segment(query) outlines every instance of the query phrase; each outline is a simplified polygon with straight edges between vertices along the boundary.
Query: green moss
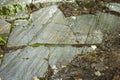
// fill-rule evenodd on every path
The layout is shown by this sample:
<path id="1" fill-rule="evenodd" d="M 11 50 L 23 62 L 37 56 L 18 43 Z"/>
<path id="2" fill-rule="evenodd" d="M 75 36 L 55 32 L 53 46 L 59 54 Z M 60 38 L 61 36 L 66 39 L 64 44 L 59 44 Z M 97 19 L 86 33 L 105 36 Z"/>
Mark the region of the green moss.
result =
<path id="1" fill-rule="evenodd" d="M 25 4 L 25 6 L 20 4 L 15 4 L 13 5 L 7 5 L 0 7 L 0 15 L 4 18 L 6 17 L 4 16 L 9 17 L 13 17 L 17 14 L 16 13 L 25 11 L 27 9 L 26 6 Z"/>
<path id="2" fill-rule="evenodd" d="M 42 44 L 38 43 L 34 43 L 36 44 L 29 44 L 28 46 L 34 47 L 38 47 Z"/>
<path id="3" fill-rule="evenodd" d="M 8 6 L 3 6 L 0 11 L 1 11 L 1 15 L 12 16 L 15 14 L 13 12 L 12 14 L 11 8 Z"/>
<path id="4" fill-rule="evenodd" d="M 22 11 L 22 6 L 19 4 L 15 4 L 13 5 L 16 12 L 21 11 Z"/>
<path id="5" fill-rule="evenodd" d="M 53 47 L 57 47 L 57 46 L 61 47 L 70 46 L 72 44 L 56 44 L 52 43 L 54 44 L 46 43 L 35 43 L 33 44 L 28 44 L 28 46 L 34 47 L 45 46 L 50 47 L 48 46 Z"/>
<path id="6" fill-rule="evenodd" d="M 3 45 L 7 44 L 6 43 L 6 39 L 5 41 L 1 36 L 0 38 L 0 46 Z"/>

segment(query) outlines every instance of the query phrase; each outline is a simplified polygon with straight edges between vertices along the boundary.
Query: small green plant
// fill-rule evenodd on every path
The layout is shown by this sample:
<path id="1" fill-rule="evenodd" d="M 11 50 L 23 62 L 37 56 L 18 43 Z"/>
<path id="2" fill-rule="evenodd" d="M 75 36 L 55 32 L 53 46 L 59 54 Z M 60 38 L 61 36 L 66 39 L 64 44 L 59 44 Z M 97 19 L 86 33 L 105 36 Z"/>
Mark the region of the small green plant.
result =
<path id="1" fill-rule="evenodd" d="M 6 39 L 5 41 L 1 36 L 0 38 L 0 46 L 3 45 L 7 44 L 6 43 Z"/>

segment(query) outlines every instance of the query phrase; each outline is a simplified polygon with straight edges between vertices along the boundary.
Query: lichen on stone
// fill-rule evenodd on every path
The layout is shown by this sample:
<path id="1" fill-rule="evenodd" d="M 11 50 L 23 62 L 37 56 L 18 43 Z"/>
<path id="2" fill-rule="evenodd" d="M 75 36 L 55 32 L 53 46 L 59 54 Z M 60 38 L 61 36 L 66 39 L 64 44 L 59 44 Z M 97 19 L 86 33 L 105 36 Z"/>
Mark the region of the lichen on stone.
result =
<path id="1" fill-rule="evenodd" d="M 23 12 L 27 10 L 27 9 L 26 5 L 16 4 L 12 4 L 14 5 L 5 5 L 1 7 L 0 8 L 0 15 L 1 17 L 0 18 L 4 18 L 4 19 L 16 16 L 16 13 L 21 12 Z"/>

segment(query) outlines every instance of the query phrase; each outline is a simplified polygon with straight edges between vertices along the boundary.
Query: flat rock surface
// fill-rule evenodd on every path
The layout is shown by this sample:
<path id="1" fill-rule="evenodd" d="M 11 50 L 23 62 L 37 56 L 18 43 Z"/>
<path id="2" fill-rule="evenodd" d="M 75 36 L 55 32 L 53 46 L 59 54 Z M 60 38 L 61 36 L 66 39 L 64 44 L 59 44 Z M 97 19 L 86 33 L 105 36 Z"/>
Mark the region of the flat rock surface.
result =
<path id="1" fill-rule="evenodd" d="M 0 19 L 0 34 L 2 34 L 9 33 L 10 28 L 10 24 L 5 21 Z"/>
<path id="2" fill-rule="evenodd" d="M 46 44 L 96 44 L 101 43 L 102 39 L 102 33 L 99 29 L 96 29 L 96 17 L 94 16 L 77 16 L 75 20 L 71 18 L 65 18 L 61 11 L 56 7 L 58 6 L 53 6 L 45 8 L 44 8 L 37 11 L 32 14 L 31 13 L 31 18 L 32 22 L 30 26 L 28 27 L 24 24 L 19 25 L 15 27 L 10 35 L 8 43 L 9 48 L 10 47 L 15 45 L 17 46 L 31 44 L 37 43 Z M 89 20 L 87 22 L 83 21 L 85 20 Z M 89 36 L 88 34 L 89 32 Z"/>
<path id="3" fill-rule="evenodd" d="M 48 66 L 48 62 L 52 66 L 56 65 L 57 66 L 61 65 L 65 65 L 71 61 L 77 54 L 82 54 L 87 52 L 91 52 L 96 46 L 92 44 L 99 44 L 102 42 L 103 36 L 103 32 L 101 31 L 117 28 L 120 26 L 120 18 L 116 16 L 109 14 L 101 13 L 99 12 L 95 15 L 85 15 L 77 16 L 65 17 L 63 13 L 58 7 L 57 5 L 53 5 L 51 6 L 42 8 L 36 11 L 33 11 L 30 15 L 29 19 L 22 19 L 24 18 L 28 18 L 25 16 L 29 16 L 25 13 L 16 13 L 19 15 L 15 18 L 21 18 L 14 21 L 14 27 L 11 32 L 8 41 L 7 46 L 10 48 L 14 47 L 16 48 L 17 47 L 19 49 L 11 49 L 8 54 L 6 54 L 3 60 L 3 62 L 0 66 L 0 78 L 6 80 L 31 80 L 35 76 L 43 76 L 46 71 Z M 10 0 L 2 0 L 0 4 L 0 6 L 3 5 L 11 4 L 13 2 L 18 2 L 19 4 L 19 1 L 26 4 L 31 2 L 31 0 L 26 0 L 25 2 L 22 0 L 14 0 L 16 1 Z M 57 0 L 34 0 L 37 1 L 42 1 L 40 2 L 49 1 L 53 2 Z M 94 47 L 93 49 L 90 47 L 85 46 L 87 45 L 93 45 Z M 1 31 L 5 28 L 4 27 L 0 28 L 0 33 L 4 33 Z M 32 46 L 36 44 L 38 42 L 39 46 L 35 47 Z M 0 25 L 0 27 L 2 26 L 6 26 L 6 21 L 5 24 Z M 21 46 L 25 46 L 25 47 L 20 49 Z M 0 21 L 1 24 L 3 22 L 1 21 Z M 78 45 L 80 45 L 79 46 L 75 46 Z"/>
<path id="4" fill-rule="evenodd" d="M 8 38 L 8 35 L 10 31 L 10 24 L 5 21 L 0 19 L 0 36 L 1 36 L 6 39 Z"/>
<path id="5" fill-rule="evenodd" d="M 43 76 L 47 68 L 48 64 L 48 62 L 44 59 L 48 59 L 48 54 L 49 56 L 49 60 L 48 60 L 50 65 L 52 66 L 54 65 L 58 66 L 60 65 L 64 65 L 68 63 L 72 60 L 75 55 L 83 53 L 92 51 L 92 48 L 88 47 L 76 48 L 77 47 L 65 46 L 52 46 L 54 47 L 48 46 L 41 46 L 39 47 L 34 48 L 32 47 L 28 47 L 11 52 L 5 56 L 4 60 L 0 68 L 0 77 L 1 79 L 10 80 L 33 80 L 31 79 L 35 76 Z"/>

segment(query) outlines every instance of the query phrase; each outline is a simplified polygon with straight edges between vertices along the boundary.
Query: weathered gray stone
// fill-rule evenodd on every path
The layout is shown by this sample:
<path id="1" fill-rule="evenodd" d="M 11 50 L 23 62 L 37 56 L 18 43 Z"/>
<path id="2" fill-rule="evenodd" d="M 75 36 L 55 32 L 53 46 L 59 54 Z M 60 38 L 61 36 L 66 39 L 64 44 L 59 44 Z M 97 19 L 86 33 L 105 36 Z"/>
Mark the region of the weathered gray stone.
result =
<path id="1" fill-rule="evenodd" d="M 0 34 L 2 34 L 9 33 L 10 28 L 10 24 L 5 21 L 0 19 Z"/>
<path id="2" fill-rule="evenodd" d="M 0 19 L 0 36 L 4 37 L 6 40 L 8 37 L 8 36 L 10 29 L 10 24 L 5 21 Z"/>
<path id="3" fill-rule="evenodd" d="M 9 47 L 13 46 L 17 46 L 31 44 L 35 43 L 48 44 L 78 44 L 76 43 L 83 44 L 94 44 L 101 43 L 102 39 L 102 34 L 100 30 L 98 29 L 96 29 L 96 17 L 94 16 L 89 15 L 87 16 L 77 16 L 76 20 L 74 20 L 70 18 L 65 18 L 61 11 L 56 7 L 58 6 L 52 6 L 50 7 L 44 8 L 31 14 L 32 18 L 31 16 L 32 23 L 31 26 L 27 27 L 23 27 L 23 25 L 17 26 L 14 28 L 9 38 L 8 45 Z M 89 35 L 87 34 L 90 33 Z M 87 42 L 86 40 L 87 38 Z"/>
<path id="4" fill-rule="evenodd" d="M 6 80 L 33 80 L 31 79 L 35 76 L 43 76 L 46 71 L 48 64 L 48 62 L 44 59 L 48 58 L 48 55 L 50 55 L 49 59 L 49 63 L 51 66 L 56 65 L 56 66 L 59 65 L 64 65 L 68 63 L 72 60 L 75 55 L 83 53 L 92 51 L 93 50 L 89 47 L 86 47 L 78 48 L 70 46 L 52 46 L 54 47 L 48 46 L 41 46 L 39 47 L 34 48 L 32 47 L 27 47 L 23 49 L 20 49 L 16 51 L 10 53 L 5 56 L 4 61 L 1 66 L 0 69 L 0 78 Z"/>
<path id="5" fill-rule="evenodd" d="M 48 2 L 56 2 L 65 1 L 63 0 L 37 0 L 33 1 L 36 3 L 39 2 L 43 3 Z"/>
<path id="6" fill-rule="evenodd" d="M 77 16 L 76 19 L 72 18 L 73 17 L 68 17 L 67 19 L 69 27 L 72 31 L 76 37 L 76 40 L 79 41 L 80 44 L 94 44 L 101 43 L 103 34 L 102 33 L 100 30 L 100 28 L 97 28 L 97 24 L 96 26 L 97 23 L 96 18 L 97 20 L 97 16 L 91 15 L 83 15 L 81 16 Z"/>
<path id="7" fill-rule="evenodd" d="M 119 20 L 120 22 L 120 17 L 113 15 L 109 14 L 105 13 L 107 14 L 102 13 L 98 13 L 97 17 L 96 21 L 97 19 L 96 26 L 97 28 L 103 30 L 114 30 L 118 28 L 120 28 L 120 24 Z"/>
<path id="8" fill-rule="evenodd" d="M 108 3 L 108 8 L 109 6 L 110 10 L 114 10 L 115 11 L 120 12 L 120 4 L 114 3 L 110 3 L 109 5 Z"/>
<path id="9" fill-rule="evenodd" d="M 24 45 L 30 41 L 31 39 L 32 41 L 32 39 L 36 32 L 37 32 L 41 29 L 38 29 L 42 27 L 39 27 L 27 26 L 27 23 L 29 22 L 25 21 L 21 21 L 21 25 L 19 27 L 19 25 L 15 27 L 9 38 L 8 46 L 9 48 L 9 45 L 16 46 Z M 22 42 L 21 40 L 22 38 Z M 20 45 L 19 43 L 20 41 Z M 32 29 L 32 30 L 31 31 L 31 29 Z M 13 35 L 14 35 L 14 36 L 13 37 Z M 15 36 L 16 36 L 16 37 L 15 38 Z M 17 45 L 14 45 L 15 44 Z"/>
<path id="10" fill-rule="evenodd" d="M 56 65 L 64 65 L 70 62 L 75 56 L 75 55 L 92 51 L 92 48 L 84 46 L 85 47 L 73 47 L 72 44 L 97 44 L 101 43 L 103 34 L 102 35 L 102 30 L 107 29 L 109 29 L 118 28 L 120 24 L 119 19 L 120 21 L 120 18 L 113 15 L 102 13 L 98 13 L 95 15 L 83 15 L 79 16 L 65 17 L 61 11 L 57 8 L 57 4 L 49 7 L 43 8 L 30 14 L 30 18 L 29 20 L 25 19 L 24 20 L 20 19 L 15 21 L 15 26 L 12 31 L 9 38 L 7 46 L 9 47 L 25 45 L 26 47 L 22 49 L 19 49 L 15 51 L 10 51 L 9 54 L 6 54 L 2 64 L 1 63 L 0 70 L 0 78 L 6 80 L 30 80 L 35 76 L 43 76 L 46 71 L 48 64 L 46 60 L 44 59 L 48 58 L 48 54 L 49 56 L 50 54 L 49 63 L 51 66 Z M 3 5 L 18 3 L 24 4 L 29 3 L 32 1 L 30 0 L 25 0 L 27 1 L 19 0 L 1 0 L 0 6 Z M 25 13 L 19 12 L 21 13 L 17 13 L 17 15 L 13 18 L 24 18 L 29 15 Z M 41 2 L 49 2 L 62 1 L 60 0 L 34 0 L 34 3 Z M 35 43 L 39 43 L 43 46 L 35 47 L 31 47 L 27 45 L 29 44 L 33 44 Z M 50 46 L 45 46 L 45 44 L 49 45 Z M 114 9 L 116 8 L 112 8 L 110 9 Z M 118 8 L 117 11 L 119 10 Z"/>
<path id="11" fill-rule="evenodd" d="M 24 4 L 22 5 L 27 4 L 32 3 L 30 2 L 35 3 L 45 3 L 52 2 L 56 2 L 65 1 L 63 0 L 33 0 L 34 1 L 32 2 L 32 0 L 4 0 L 0 0 L 1 4 L 0 2 L 0 6 L 11 4 Z"/>
<path id="12" fill-rule="evenodd" d="M 43 43 L 46 44 L 44 43 L 51 44 L 68 44 L 77 43 L 75 41 L 75 37 L 71 31 L 68 26 L 63 25 L 59 24 L 51 23 L 46 26 L 43 26 L 43 27 L 33 39 L 30 44 L 39 43 Z"/>
<path id="13" fill-rule="evenodd" d="M 31 14 L 32 18 L 33 24 L 38 26 L 38 24 L 46 24 L 51 22 L 61 24 L 65 24 L 66 22 L 65 18 L 61 11 L 58 9 L 56 5 L 55 4 L 54 6 L 43 8 L 35 12 L 34 12 Z M 59 20 L 60 18 L 60 22 Z"/>

